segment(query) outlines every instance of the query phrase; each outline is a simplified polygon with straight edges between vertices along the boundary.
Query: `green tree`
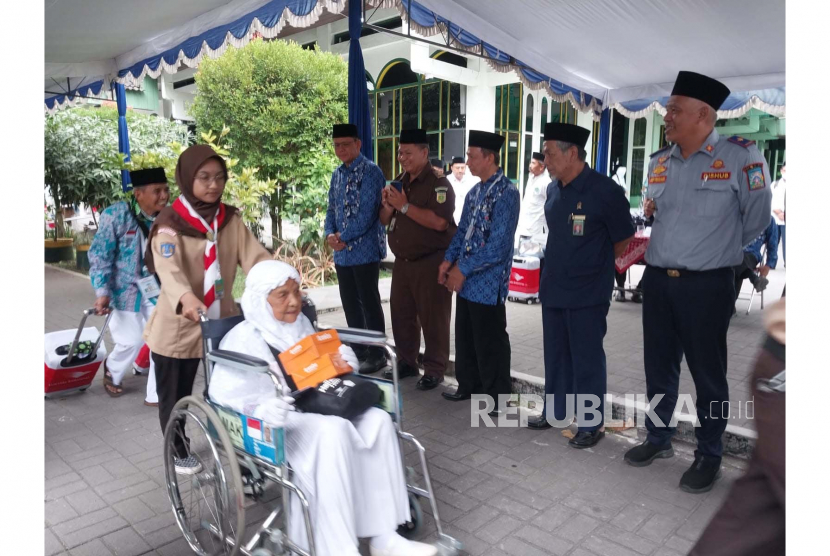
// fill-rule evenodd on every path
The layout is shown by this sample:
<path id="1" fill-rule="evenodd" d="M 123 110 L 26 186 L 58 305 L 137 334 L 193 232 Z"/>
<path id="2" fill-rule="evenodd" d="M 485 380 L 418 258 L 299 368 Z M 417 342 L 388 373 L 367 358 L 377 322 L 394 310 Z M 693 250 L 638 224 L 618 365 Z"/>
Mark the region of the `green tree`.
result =
<path id="1" fill-rule="evenodd" d="M 61 206 L 82 203 L 96 207 L 104 207 L 123 197 L 120 174 L 122 158 L 118 151 L 117 120 L 118 116 L 116 108 L 103 107 L 98 109 L 80 108 L 63 110 L 46 117 L 44 150 L 45 154 L 45 186 L 49 190 L 55 205 L 56 232 L 59 238 L 64 232 Z M 174 142 L 187 143 L 189 138 L 186 126 L 168 120 L 128 111 L 127 118 L 132 152 L 141 155 L 152 152 L 165 156 L 174 154 L 170 144 Z"/>
<path id="2" fill-rule="evenodd" d="M 228 177 L 222 200 L 239 209 L 243 221 L 257 236 L 259 231 L 259 221 L 262 216 L 266 199 L 275 186 L 273 180 L 261 179 L 256 168 L 241 167 L 238 159 L 233 157 L 230 151 L 224 144 L 224 140 L 230 131 L 226 126 L 218 136 L 212 131 L 201 133 L 201 143 L 211 146 L 215 152 L 224 158 L 228 171 Z M 169 150 L 164 152 L 154 151 L 133 156 L 130 162 L 124 163 L 123 168 L 131 170 L 160 167 L 164 168 L 170 189 L 172 203 L 181 193 L 175 181 L 175 170 L 179 156 L 188 146 L 177 142 L 168 144 Z"/>
<path id="3" fill-rule="evenodd" d="M 328 179 L 337 164 L 330 137 L 332 123 L 347 121 L 347 66 L 339 56 L 318 50 L 305 50 L 294 42 L 257 40 L 240 49 L 229 48 L 219 59 L 203 61 L 195 77 L 198 92 L 191 111 L 200 129 L 220 129 L 229 125 L 228 143 L 242 165 L 257 169 L 263 178 L 275 180 L 276 187 L 269 197 L 269 211 L 272 221 L 272 235 L 282 239 L 282 217 L 292 217 L 298 220 L 308 239 L 321 235 L 320 213 L 325 210 Z"/>

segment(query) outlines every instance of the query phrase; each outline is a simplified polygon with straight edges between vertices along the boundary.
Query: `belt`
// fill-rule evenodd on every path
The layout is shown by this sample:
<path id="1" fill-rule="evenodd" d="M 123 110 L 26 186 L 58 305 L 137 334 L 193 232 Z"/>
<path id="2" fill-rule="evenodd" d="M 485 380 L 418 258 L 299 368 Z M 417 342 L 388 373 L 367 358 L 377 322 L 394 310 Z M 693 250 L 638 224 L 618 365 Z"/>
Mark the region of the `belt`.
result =
<path id="1" fill-rule="evenodd" d="M 412 258 L 400 257 L 396 256 L 396 260 L 399 259 L 409 263 L 414 263 L 433 256 L 440 252 L 440 250 L 436 251 Z"/>
<path id="2" fill-rule="evenodd" d="M 698 271 L 685 269 L 679 269 L 663 268 L 650 265 L 647 265 L 647 267 L 661 273 L 664 273 L 673 278 L 678 278 L 682 276 L 709 275 L 723 272 L 728 270 L 733 271 L 732 267 L 726 267 L 702 271 Z"/>

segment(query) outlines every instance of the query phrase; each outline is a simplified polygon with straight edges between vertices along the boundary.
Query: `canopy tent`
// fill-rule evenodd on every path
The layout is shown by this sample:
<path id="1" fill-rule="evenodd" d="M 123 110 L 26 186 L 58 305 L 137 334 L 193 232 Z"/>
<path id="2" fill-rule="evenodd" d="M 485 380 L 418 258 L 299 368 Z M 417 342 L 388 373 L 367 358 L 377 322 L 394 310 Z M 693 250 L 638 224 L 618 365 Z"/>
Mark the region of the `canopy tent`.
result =
<path id="1" fill-rule="evenodd" d="M 580 111 L 591 112 L 600 125 L 600 149 L 605 149 L 609 131 L 609 107 L 629 117 L 641 117 L 653 110 L 665 113 L 665 105 L 678 69 L 694 70 L 722 80 L 733 92 L 718 114 L 722 118 L 737 118 L 754 107 L 779 117 L 785 115 L 785 89 L 784 0 L 582 0 L 512 0 L 507 12 L 504 0 L 365 0 L 369 7 L 399 7 L 406 29 L 427 37 L 441 36 L 446 46 L 473 53 L 486 59 L 497 72 L 515 72 L 526 87 L 545 90 L 554 100 L 571 102 Z M 96 95 L 113 81 L 131 87 L 140 86 L 144 77 L 196 66 L 204 56 L 219 57 L 228 46 L 241 47 L 258 35 L 273 39 L 287 26 L 299 29 L 331 21 L 346 14 L 347 0 L 142 0 L 64 0 L 46 5 L 46 110 L 53 111 L 87 95 Z M 602 156 L 599 169 L 604 172 L 606 160 Z M 353 105 L 352 115 L 364 112 Z"/>
<path id="2" fill-rule="evenodd" d="M 753 107 L 782 117 L 785 106 L 784 0 L 586 0 L 577 3 L 566 0 L 514 0 L 506 13 L 504 0 L 367 0 L 367 6 L 397 7 L 418 33 L 427 36 L 444 35 L 451 46 L 483 55 L 497 71 L 514 71 L 530 89 L 544 88 L 555 100 L 568 100 L 582 111 L 593 111 L 597 119 L 601 109 L 613 106 L 628 117 L 638 117 L 654 109 L 662 112 L 678 69 L 694 70 L 721 79 L 733 92 L 720 117 L 738 117 Z M 230 45 L 243 46 L 256 34 L 275 38 L 286 26 L 301 28 L 316 25 L 322 18 L 345 15 L 347 0 L 145 0 L 141 2 L 105 0 L 64 0 L 46 5 L 46 109 L 60 107 L 78 95 L 99 94 L 112 77 L 129 87 L 139 86 L 145 75 L 156 77 L 163 71 L 174 72 L 183 67 L 195 67 L 204 55 L 218 56 Z"/>
<path id="3" fill-rule="evenodd" d="M 426 36 L 440 35 L 461 48 L 486 55 L 488 63 L 498 71 L 516 71 L 521 81 L 532 90 L 542 88 L 558 102 L 566 97 L 581 111 L 593 110 L 598 120 L 600 108 L 614 107 L 628 117 L 640 117 L 655 109 L 663 114 L 678 69 L 695 70 L 723 81 L 733 92 L 718 114 L 722 118 L 736 118 L 754 108 L 782 117 L 785 110 L 785 0 L 584 0 L 578 3 L 565 0 L 515 0 L 507 13 L 502 0 L 404 0 L 402 5 L 409 7 L 413 29 Z"/>
<path id="4" fill-rule="evenodd" d="M 204 56 L 219 57 L 229 46 L 242 47 L 257 35 L 272 39 L 288 27 L 299 29 L 346 16 L 347 0 L 189 0 L 143 0 L 139 3 L 120 0 L 63 0 L 46 5 L 45 92 L 46 109 L 52 111 L 70 105 L 83 97 L 97 95 L 113 81 L 132 87 L 140 87 L 145 76 L 158 77 L 162 72 L 173 73 L 185 67 L 196 67 Z M 369 6 L 393 7 L 398 3 L 394 0 L 366 0 Z"/>

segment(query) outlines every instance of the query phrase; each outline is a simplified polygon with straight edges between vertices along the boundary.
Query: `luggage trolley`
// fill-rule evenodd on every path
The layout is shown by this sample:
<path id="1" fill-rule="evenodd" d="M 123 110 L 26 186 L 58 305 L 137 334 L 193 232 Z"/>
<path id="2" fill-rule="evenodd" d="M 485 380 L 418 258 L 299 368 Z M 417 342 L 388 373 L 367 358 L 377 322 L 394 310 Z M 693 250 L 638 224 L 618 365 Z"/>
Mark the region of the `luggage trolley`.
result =
<path id="1" fill-rule="evenodd" d="M 232 328 L 244 320 L 243 315 L 211 321 L 202 313 L 203 363 L 205 374 L 204 397 L 186 396 L 175 405 L 164 434 L 164 458 L 167 491 L 177 523 L 191 549 L 201 556 L 210 554 L 258 556 L 276 556 L 286 554 L 315 556 L 314 540 L 307 499 L 301 489 L 291 481 L 292 472 L 284 454 L 284 430 L 270 427 L 262 421 L 215 404 L 209 399 L 208 388 L 213 365 L 219 363 L 254 372 L 269 373 L 275 385 L 275 393 L 281 392 L 279 379 L 273 375 L 265 361 L 240 353 L 217 349 L 220 341 Z M 458 541 L 443 532 L 432 486 L 424 447 L 414 436 L 402 430 L 403 417 L 395 352 L 387 345 L 384 333 L 360 329 L 337 328 L 341 342 L 384 348 L 392 362 L 393 380 L 362 376 L 378 384 L 383 392 L 383 409 L 391 414 L 397 430 L 403 459 L 403 441 L 409 442 L 416 448 L 419 455 L 424 484 L 422 488 L 414 484 L 414 469 L 405 468 L 412 521 L 399 527 L 399 533 L 410 538 L 420 529 L 423 519 L 418 497 L 429 499 L 439 539 L 438 549 L 441 556 L 455 556 L 462 547 Z M 189 438 L 188 451 L 202 461 L 202 471 L 191 475 L 176 474 L 173 460 L 176 438 L 184 422 Z M 288 534 L 289 494 L 294 494 L 301 503 L 309 550 L 304 550 Z M 257 506 L 257 501 L 275 501 L 264 488 L 265 480 L 278 484 L 281 500 L 269 514 L 267 507 Z M 303 304 L 303 311 L 317 330 L 316 311 L 313 304 L 306 297 Z M 250 533 L 248 526 L 263 517 L 263 522 Z"/>
<path id="2" fill-rule="evenodd" d="M 106 358 L 107 352 L 103 342 L 103 337 L 113 313 L 108 314 L 100 332 L 94 327 L 84 327 L 88 317 L 96 313 L 95 307 L 85 310 L 77 330 L 66 330 L 49 333 L 44 336 L 45 384 L 45 397 L 50 398 L 76 391 L 83 392 L 90 386 L 102 362 Z"/>

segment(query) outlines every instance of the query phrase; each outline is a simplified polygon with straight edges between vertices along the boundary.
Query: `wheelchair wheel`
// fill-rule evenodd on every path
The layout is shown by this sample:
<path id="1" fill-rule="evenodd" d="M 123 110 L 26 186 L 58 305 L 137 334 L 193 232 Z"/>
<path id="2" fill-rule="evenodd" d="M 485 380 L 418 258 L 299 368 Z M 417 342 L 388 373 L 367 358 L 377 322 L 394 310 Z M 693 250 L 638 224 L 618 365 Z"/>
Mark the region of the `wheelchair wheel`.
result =
<path id="1" fill-rule="evenodd" d="M 417 495 L 410 493 L 409 494 L 410 517 L 411 521 L 400 525 L 397 532 L 402 536 L 408 539 L 414 539 L 420 530 L 423 523 L 423 512 Z"/>
<path id="2" fill-rule="evenodd" d="M 204 401 L 191 395 L 179 401 L 174 407 L 164 435 L 164 456 L 167 491 L 177 523 L 191 549 L 200 556 L 216 555 L 235 556 L 245 532 L 244 497 L 238 461 L 230 438 L 215 411 Z M 198 465 L 189 469 L 189 474 L 177 473 L 174 459 L 177 455 L 177 444 L 183 446 L 187 457 Z M 233 538 L 234 545 L 224 542 L 224 538 Z"/>

